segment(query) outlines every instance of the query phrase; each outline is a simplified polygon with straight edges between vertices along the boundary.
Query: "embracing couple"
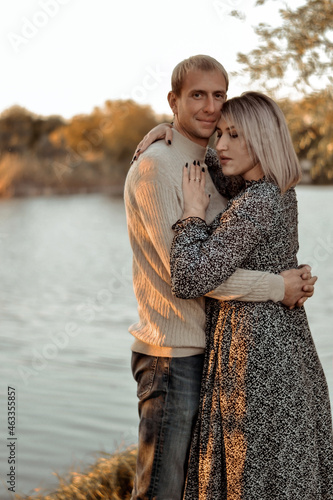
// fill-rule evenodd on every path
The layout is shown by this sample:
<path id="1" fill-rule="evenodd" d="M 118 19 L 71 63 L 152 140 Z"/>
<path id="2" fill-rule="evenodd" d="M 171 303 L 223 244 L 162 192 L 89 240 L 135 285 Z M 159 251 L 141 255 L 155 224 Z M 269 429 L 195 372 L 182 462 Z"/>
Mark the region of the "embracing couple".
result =
<path id="1" fill-rule="evenodd" d="M 227 101 L 228 76 L 223 66 L 212 57 L 198 55 L 179 63 L 174 70 L 168 100 L 174 115 L 173 126 L 161 125 L 151 131 L 142 142 L 126 179 L 125 200 L 129 236 L 133 251 L 133 284 L 138 303 L 139 322 L 129 328 L 135 338 L 132 348 L 132 370 L 138 389 L 140 419 L 137 467 L 131 500 L 227 499 L 232 500 L 333 500 L 333 446 L 331 412 L 327 384 L 310 332 L 303 304 L 313 293 L 316 277 L 312 277 L 308 265 L 298 269 L 297 203 L 294 187 L 300 179 L 300 169 L 283 114 L 275 102 L 263 94 L 250 91 Z M 215 150 L 208 147 L 208 140 L 217 131 Z"/>

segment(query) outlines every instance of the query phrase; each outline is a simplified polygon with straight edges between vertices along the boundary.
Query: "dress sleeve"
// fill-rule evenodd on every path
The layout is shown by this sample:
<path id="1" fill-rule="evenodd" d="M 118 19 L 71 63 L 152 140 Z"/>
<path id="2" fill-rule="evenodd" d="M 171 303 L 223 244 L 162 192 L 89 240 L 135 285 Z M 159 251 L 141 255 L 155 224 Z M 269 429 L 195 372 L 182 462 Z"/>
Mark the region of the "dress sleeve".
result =
<path id="1" fill-rule="evenodd" d="M 240 267 L 250 253 L 269 233 L 274 218 L 273 201 L 269 196 L 260 196 L 246 191 L 241 197 L 233 201 L 228 209 L 219 216 L 219 223 L 214 230 L 203 220 L 196 217 L 190 217 L 173 225 L 173 229 L 176 233 L 173 240 L 171 251 L 171 281 L 173 293 L 180 298 L 195 298 L 207 294 L 224 282 Z"/>
<path id="2" fill-rule="evenodd" d="M 216 151 L 211 148 L 208 148 L 206 153 L 205 162 L 208 168 L 209 173 L 211 177 L 216 188 L 221 195 L 228 199 L 235 197 L 245 186 L 244 179 L 240 176 L 225 176 L 223 173 Z"/>

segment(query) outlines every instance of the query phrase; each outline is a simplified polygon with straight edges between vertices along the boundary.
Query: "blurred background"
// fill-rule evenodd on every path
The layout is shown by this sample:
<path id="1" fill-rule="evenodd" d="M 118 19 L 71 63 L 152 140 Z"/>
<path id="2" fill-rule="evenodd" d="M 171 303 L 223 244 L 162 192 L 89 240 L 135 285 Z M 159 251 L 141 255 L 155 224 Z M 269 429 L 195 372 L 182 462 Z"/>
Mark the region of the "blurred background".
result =
<path id="1" fill-rule="evenodd" d="M 166 97 L 170 87 L 170 76 L 175 64 L 193 54 L 208 54 L 220 60 L 230 74 L 229 98 L 251 89 L 269 93 L 283 108 L 303 171 L 303 182 L 298 186 L 300 247 L 299 261 L 309 263 L 319 278 L 314 297 L 305 304 L 310 324 L 333 398 L 333 342 L 332 338 L 333 280 L 332 262 L 333 248 L 333 103 L 332 94 L 333 0 L 190 0 L 161 4 L 150 0 L 117 2 L 104 0 L 20 0 L 0 6 L 2 76 L 0 86 L 0 424 L 0 499 L 12 498 L 7 486 L 8 461 L 7 386 L 16 388 L 16 493 L 34 495 L 55 487 L 60 476 L 71 470 L 82 470 L 102 455 L 137 443 L 137 390 L 130 371 L 130 335 L 127 327 L 137 319 L 136 302 L 132 289 L 131 258 L 122 193 L 124 182 L 137 143 L 155 124 L 172 120 Z"/>

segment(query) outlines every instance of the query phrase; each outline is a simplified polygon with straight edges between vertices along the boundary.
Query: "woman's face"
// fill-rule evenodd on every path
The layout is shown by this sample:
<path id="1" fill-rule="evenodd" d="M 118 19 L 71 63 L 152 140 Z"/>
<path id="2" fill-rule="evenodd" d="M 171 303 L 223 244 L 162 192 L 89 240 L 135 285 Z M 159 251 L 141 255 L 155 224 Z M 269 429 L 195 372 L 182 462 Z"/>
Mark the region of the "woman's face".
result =
<path id="1" fill-rule="evenodd" d="M 228 124 L 222 116 L 217 125 L 217 132 L 218 140 L 216 145 L 216 149 L 219 155 L 222 168 L 224 175 L 229 176 L 241 175 L 246 180 L 257 180 L 263 177 L 263 172 L 259 163 L 254 163 L 247 149 L 245 141 L 238 136 L 236 128 L 232 125 Z"/>

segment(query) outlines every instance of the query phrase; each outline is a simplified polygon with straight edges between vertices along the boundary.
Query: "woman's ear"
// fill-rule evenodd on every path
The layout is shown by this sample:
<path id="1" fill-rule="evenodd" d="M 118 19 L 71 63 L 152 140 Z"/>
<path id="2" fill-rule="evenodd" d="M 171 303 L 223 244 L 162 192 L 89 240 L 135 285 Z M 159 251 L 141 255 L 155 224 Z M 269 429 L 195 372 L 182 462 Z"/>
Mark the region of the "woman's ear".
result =
<path id="1" fill-rule="evenodd" d="M 178 114 L 177 113 L 177 102 L 178 98 L 177 97 L 173 91 L 170 91 L 168 94 L 168 99 L 169 105 L 174 115 Z"/>

